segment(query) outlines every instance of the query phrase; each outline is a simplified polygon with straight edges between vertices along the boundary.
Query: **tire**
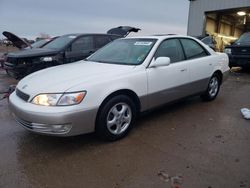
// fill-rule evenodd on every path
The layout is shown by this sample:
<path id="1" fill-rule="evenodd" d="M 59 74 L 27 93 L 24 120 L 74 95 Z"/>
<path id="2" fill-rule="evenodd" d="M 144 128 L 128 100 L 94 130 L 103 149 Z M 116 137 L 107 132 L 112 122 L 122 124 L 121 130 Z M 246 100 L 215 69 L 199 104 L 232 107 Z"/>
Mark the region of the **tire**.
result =
<path id="1" fill-rule="evenodd" d="M 201 96 L 202 100 L 206 101 L 210 101 L 214 100 L 217 96 L 219 92 L 221 83 L 221 79 L 219 75 L 215 73 L 210 79 L 208 85 L 206 92 L 202 95 Z"/>
<path id="2" fill-rule="evenodd" d="M 127 96 L 125 95 L 119 95 L 112 98 L 102 105 L 98 113 L 96 123 L 96 133 L 99 138 L 110 141 L 114 141 L 122 138 L 126 136 L 133 126 L 136 118 L 136 106 L 133 100 Z"/>

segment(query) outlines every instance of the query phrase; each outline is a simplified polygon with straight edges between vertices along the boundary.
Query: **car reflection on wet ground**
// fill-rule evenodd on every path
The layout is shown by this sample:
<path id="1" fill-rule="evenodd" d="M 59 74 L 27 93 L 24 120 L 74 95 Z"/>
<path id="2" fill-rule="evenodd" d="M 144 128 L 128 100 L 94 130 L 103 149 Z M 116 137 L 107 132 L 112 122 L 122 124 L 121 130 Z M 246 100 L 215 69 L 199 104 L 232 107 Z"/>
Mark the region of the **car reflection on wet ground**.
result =
<path id="1" fill-rule="evenodd" d="M 240 113 L 242 107 L 250 108 L 249 94 L 250 90 L 250 73 L 236 70 L 223 85 L 217 99 L 212 102 L 203 102 L 197 97 L 176 103 L 145 114 L 138 120 L 136 126 L 126 138 L 116 142 L 105 142 L 98 140 L 93 134 L 66 138 L 60 138 L 44 136 L 33 134 L 25 130 L 14 121 L 8 107 L 7 100 L 0 101 L 0 187 L 74 187 L 109 188 L 114 187 L 145 188 L 150 187 L 165 188 L 171 186 L 171 177 L 183 177 L 180 187 L 250 187 L 250 173 L 249 169 L 250 163 L 250 121 L 244 119 Z M 8 78 L 4 71 L 0 71 L 0 90 L 6 89 L 9 85 L 17 82 Z"/>

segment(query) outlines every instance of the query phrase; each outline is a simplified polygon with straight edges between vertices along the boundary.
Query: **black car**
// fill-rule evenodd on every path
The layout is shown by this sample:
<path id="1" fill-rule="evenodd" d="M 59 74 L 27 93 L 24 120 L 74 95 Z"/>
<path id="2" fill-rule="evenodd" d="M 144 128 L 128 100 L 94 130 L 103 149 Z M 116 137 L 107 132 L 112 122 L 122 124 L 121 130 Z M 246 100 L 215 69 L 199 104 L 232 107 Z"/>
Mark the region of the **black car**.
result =
<path id="1" fill-rule="evenodd" d="M 215 51 L 217 51 L 217 43 L 213 37 L 213 36 L 208 35 L 206 36 L 200 36 L 195 38 L 197 38 L 203 42 L 203 43 L 207 45 L 212 49 Z"/>
<path id="2" fill-rule="evenodd" d="M 58 37 L 41 48 L 34 48 L 27 50 L 20 51 L 8 54 L 6 62 L 4 63 L 4 67 L 8 74 L 14 78 L 19 79 L 29 74 L 42 69 L 49 67 L 73 62 L 84 59 L 89 56 L 97 50 L 113 40 L 127 36 L 131 32 L 137 32 L 141 29 L 127 26 L 119 26 L 121 27 L 114 28 L 108 31 L 107 34 L 69 34 Z M 16 41 L 12 41 L 13 43 Z M 17 41 L 20 42 L 20 40 Z"/>
<path id="3" fill-rule="evenodd" d="M 229 66 L 230 68 L 234 66 L 239 66 L 243 68 L 250 68 L 250 32 L 248 32 L 241 35 L 241 36 L 237 41 L 230 45 L 225 47 L 225 48 L 224 52 L 228 54 L 229 58 Z"/>
<path id="4" fill-rule="evenodd" d="M 6 31 L 2 33 L 13 41 L 15 41 L 15 45 L 14 46 L 20 50 L 25 50 L 33 48 L 41 48 L 56 38 L 58 38 L 57 37 L 45 39 L 42 39 L 31 44 L 29 41 L 30 40 L 25 40 L 22 38 L 20 38 L 12 33 Z M 4 68 L 4 63 L 6 62 L 7 58 L 8 52 L 4 52 L 6 53 L 0 54 L 0 62 L 1 68 Z M 14 44 L 11 41 L 12 45 Z"/>

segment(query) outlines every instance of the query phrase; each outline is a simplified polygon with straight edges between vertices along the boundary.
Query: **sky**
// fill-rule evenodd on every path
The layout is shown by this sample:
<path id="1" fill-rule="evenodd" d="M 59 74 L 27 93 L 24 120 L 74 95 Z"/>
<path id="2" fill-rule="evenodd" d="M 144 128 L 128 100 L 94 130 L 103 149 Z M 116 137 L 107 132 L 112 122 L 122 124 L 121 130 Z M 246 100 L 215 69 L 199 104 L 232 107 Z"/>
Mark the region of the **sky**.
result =
<path id="1" fill-rule="evenodd" d="M 104 33 L 111 28 L 123 25 L 127 25 L 141 28 L 142 31 L 135 35 L 146 35 L 171 33 L 180 34 L 186 34 L 187 30 L 187 25 L 189 5 L 189 0 L 128 0 L 124 1 L 118 0 L 0 0 L 0 32 L 9 31 L 21 37 L 33 38 L 37 37 L 41 33 L 45 33 L 51 36 L 56 36 L 71 33 Z M 1 34 L 0 38 L 4 38 Z"/>

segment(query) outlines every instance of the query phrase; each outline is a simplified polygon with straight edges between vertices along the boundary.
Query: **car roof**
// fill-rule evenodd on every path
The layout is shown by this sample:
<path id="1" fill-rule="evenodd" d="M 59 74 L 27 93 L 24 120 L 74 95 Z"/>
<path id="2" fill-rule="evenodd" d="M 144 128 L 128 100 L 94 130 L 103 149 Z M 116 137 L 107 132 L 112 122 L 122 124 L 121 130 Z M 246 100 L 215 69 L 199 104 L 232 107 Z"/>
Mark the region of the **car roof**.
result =
<path id="1" fill-rule="evenodd" d="M 144 39 L 156 39 L 163 40 L 169 38 L 189 38 L 194 39 L 194 37 L 186 36 L 186 35 L 170 34 L 161 34 L 157 35 L 143 36 L 137 36 L 127 37 L 123 39 L 134 39 L 132 38 L 137 39 L 141 39 L 139 38 Z"/>
<path id="2" fill-rule="evenodd" d="M 99 33 L 74 33 L 70 34 L 66 34 L 61 36 L 73 36 L 77 37 L 82 36 L 93 35 L 97 35 L 104 36 L 102 35 L 109 36 L 118 36 L 120 35 L 113 34 Z"/>

